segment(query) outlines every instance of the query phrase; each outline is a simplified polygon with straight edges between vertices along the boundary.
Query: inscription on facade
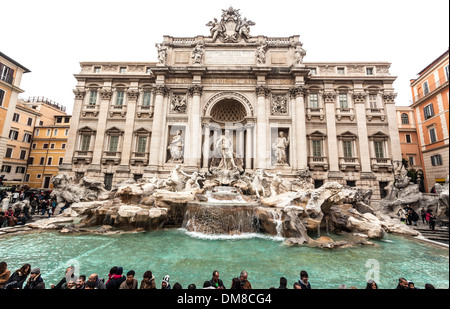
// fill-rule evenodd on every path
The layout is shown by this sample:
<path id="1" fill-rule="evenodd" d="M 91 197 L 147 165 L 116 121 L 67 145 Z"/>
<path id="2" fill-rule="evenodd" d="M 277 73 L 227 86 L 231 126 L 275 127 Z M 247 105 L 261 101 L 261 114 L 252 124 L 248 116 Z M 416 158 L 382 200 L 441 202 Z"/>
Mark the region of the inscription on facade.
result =
<path id="1" fill-rule="evenodd" d="M 204 84 L 232 84 L 237 85 L 235 84 L 246 85 L 254 85 L 256 84 L 256 80 L 254 79 L 242 79 L 224 78 L 207 78 L 203 79 L 203 81 Z"/>
<path id="2" fill-rule="evenodd" d="M 254 51 L 250 50 L 210 50 L 205 52 L 205 64 L 214 65 L 254 65 L 256 60 L 255 56 Z"/>

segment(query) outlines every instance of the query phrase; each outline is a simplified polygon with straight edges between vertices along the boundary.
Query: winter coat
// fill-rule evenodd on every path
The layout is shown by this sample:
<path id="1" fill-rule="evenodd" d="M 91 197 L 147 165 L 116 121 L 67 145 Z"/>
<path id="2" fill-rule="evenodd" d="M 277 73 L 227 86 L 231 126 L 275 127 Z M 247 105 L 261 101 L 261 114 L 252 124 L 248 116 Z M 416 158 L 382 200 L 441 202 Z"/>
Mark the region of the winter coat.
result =
<path id="1" fill-rule="evenodd" d="M 8 285 L 11 288 L 16 288 L 21 289 L 23 288 L 23 284 L 25 281 L 28 275 L 24 274 L 22 275 L 19 271 L 15 271 L 8 281 L 6 285 L 5 284 L 5 289 L 8 289 Z"/>
<path id="2" fill-rule="evenodd" d="M 26 287 L 25 285 L 24 289 L 33 289 L 31 290 L 38 289 L 45 289 L 45 284 L 40 274 L 33 279 L 30 277 L 27 282 Z"/>
<path id="3" fill-rule="evenodd" d="M 220 287 L 221 288 L 225 289 L 225 287 L 221 279 L 218 280 L 217 285 L 216 284 L 211 278 L 210 282 L 212 287 L 216 288 L 216 289 Z"/>
<path id="4" fill-rule="evenodd" d="M 244 281 L 246 282 L 242 285 L 241 283 L 241 289 L 252 289 L 251 283 L 248 281 Z"/>
<path id="5" fill-rule="evenodd" d="M 140 289 L 156 289 L 155 277 L 152 274 L 152 278 L 147 282 L 146 283 L 143 279 L 141 282 Z"/>
<path id="6" fill-rule="evenodd" d="M 4 288 L 4 287 L 10 278 L 11 273 L 10 272 L 10 271 L 6 269 L 3 273 L 0 274 L 0 289 Z"/>
<path id="7" fill-rule="evenodd" d="M 131 284 L 131 285 L 126 281 L 128 280 L 123 281 L 120 286 L 119 289 L 137 289 L 138 285 L 138 283 L 137 279 L 133 279 L 133 280 Z"/>
<path id="8" fill-rule="evenodd" d="M 109 280 L 109 281 L 106 285 L 106 289 L 111 289 L 115 290 L 119 289 L 121 284 L 126 280 L 126 277 L 124 276 L 122 276 L 118 278 L 113 278 Z"/>
<path id="9" fill-rule="evenodd" d="M 301 280 L 299 280 L 298 282 L 300 285 L 302 290 L 303 289 L 311 289 L 311 286 L 309 282 L 306 284 Z"/>

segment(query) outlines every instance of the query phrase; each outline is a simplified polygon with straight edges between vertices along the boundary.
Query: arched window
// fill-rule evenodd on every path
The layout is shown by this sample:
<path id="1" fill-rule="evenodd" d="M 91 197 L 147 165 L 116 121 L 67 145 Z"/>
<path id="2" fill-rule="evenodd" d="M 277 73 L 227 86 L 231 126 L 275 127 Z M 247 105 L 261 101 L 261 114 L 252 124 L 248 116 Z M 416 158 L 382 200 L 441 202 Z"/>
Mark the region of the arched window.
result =
<path id="1" fill-rule="evenodd" d="M 408 114 L 404 113 L 402 113 L 401 118 L 402 124 L 409 124 L 409 118 Z"/>

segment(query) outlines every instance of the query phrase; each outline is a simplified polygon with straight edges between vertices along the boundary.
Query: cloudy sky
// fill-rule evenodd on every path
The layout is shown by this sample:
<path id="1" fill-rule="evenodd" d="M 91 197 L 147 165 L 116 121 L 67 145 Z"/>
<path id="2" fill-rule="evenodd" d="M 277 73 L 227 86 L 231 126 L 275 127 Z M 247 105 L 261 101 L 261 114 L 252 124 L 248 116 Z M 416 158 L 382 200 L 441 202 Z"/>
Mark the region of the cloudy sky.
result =
<path id="1" fill-rule="evenodd" d="M 77 80 L 72 76 L 80 71 L 79 61 L 157 61 L 155 43 L 161 42 L 164 34 L 179 37 L 202 35 L 209 35 L 209 27 L 204 25 L 215 17 L 220 18 L 222 10 L 231 6 L 241 10 L 242 16 L 257 23 L 251 30 L 251 35 L 282 36 L 299 35 L 307 54 L 304 62 L 361 61 L 386 61 L 392 63 L 391 74 L 398 77 L 394 85 L 398 94 L 397 105 L 409 105 L 411 98 L 409 83 L 422 69 L 448 49 L 449 45 L 449 0 L 443 0 L 357 0 L 318 0 L 314 1 L 296 0 L 251 1 L 247 0 L 171 0 L 161 1 L 139 0 L 38 0 L 4 0 L 1 5 L 1 17 L 2 25 L 0 51 L 33 71 L 24 76 L 20 87 L 26 91 L 20 97 L 44 96 L 68 107 L 68 112 L 72 112 L 73 90 Z"/>

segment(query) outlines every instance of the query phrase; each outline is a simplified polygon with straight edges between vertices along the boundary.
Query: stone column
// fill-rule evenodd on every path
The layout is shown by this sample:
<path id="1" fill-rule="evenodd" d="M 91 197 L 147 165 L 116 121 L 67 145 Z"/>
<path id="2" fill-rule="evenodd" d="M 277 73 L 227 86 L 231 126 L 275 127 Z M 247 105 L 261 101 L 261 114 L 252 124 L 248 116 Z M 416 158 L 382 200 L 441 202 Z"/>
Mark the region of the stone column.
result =
<path id="1" fill-rule="evenodd" d="M 190 109 L 191 112 L 188 121 L 189 135 L 186 139 L 190 149 L 189 154 L 185 162 L 189 168 L 200 168 L 201 153 L 202 147 L 201 143 L 202 139 L 201 122 L 201 96 L 203 91 L 203 87 L 197 84 L 193 84 L 189 89 L 189 93 L 192 97 L 192 105 Z"/>
<path id="2" fill-rule="evenodd" d="M 139 95 L 138 90 L 128 90 L 127 95 L 127 112 L 125 126 L 125 130 L 123 138 L 123 144 L 121 155 L 121 162 L 119 167 L 117 171 L 128 173 L 130 172 L 130 160 L 132 151 L 132 147 L 134 128 L 136 110 L 137 106 L 137 102 Z"/>
<path id="3" fill-rule="evenodd" d="M 361 167 L 361 173 L 368 175 L 372 173 L 371 166 L 371 155 L 370 146 L 368 137 L 366 113 L 366 99 L 367 95 L 362 93 L 355 93 L 353 97 L 355 108 L 355 113 L 357 121 L 357 125 L 359 146 L 359 155 Z"/>
<path id="4" fill-rule="evenodd" d="M 240 158 L 244 159 L 245 157 L 245 151 L 244 146 L 245 148 L 245 141 L 244 136 L 245 132 L 245 128 L 243 127 L 238 130 L 238 154 Z"/>
<path id="5" fill-rule="evenodd" d="M 267 150 L 267 128 L 268 124 L 266 120 L 266 115 L 267 111 L 266 106 L 266 96 L 269 96 L 270 91 L 267 87 L 263 86 L 259 86 L 256 88 L 257 98 L 257 104 L 256 113 L 257 117 L 256 130 L 256 141 L 257 139 L 256 160 L 255 165 L 256 169 L 264 169 L 268 167 L 268 158 L 270 158 L 270 155 Z"/>
<path id="6" fill-rule="evenodd" d="M 164 123 L 163 119 L 165 115 L 166 108 L 164 102 L 164 97 L 169 93 L 169 89 L 164 84 L 156 85 L 155 90 L 155 107 L 153 121 L 152 133 L 151 140 L 150 155 L 148 168 L 153 171 L 157 171 L 158 167 L 160 167 L 162 163 L 160 159 L 161 151 L 166 151 L 163 149 L 161 149 L 162 135 L 164 131 L 163 125 Z"/>
<path id="7" fill-rule="evenodd" d="M 110 87 L 104 87 L 99 93 L 101 98 L 97 126 L 97 130 L 96 135 L 93 152 L 93 156 L 92 163 L 88 168 L 88 172 L 94 172 L 92 173 L 100 172 L 101 168 L 101 160 L 104 147 L 105 135 L 108 113 L 113 92 L 110 89 Z"/>
<path id="8" fill-rule="evenodd" d="M 250 170 L 251 169 L 252 161 L 253 156 L 254 158 L 253 151 L 253 134 L 254 126 L 252 125 L 247 125 L 246 130 L 246 139 L 245 144 L 246 142 L 245 157 L 245 162 L 246 170 Z"/>
<path id="9" fill-rule="evenodd" d="M 335 104 L 336 92 L 326 92 L 323 96 L 324 100 L 326 119 L 327 130 L 328 156 L 328 161 L 330 169 L 329 172 L 329 178 L 340 178 L 341 176 L 339 166 L 339 150 L 337 141 L 336 126 L 336 108 Z"/>
<path id="10" fill-rule="evenodd" d="M 294 115 L 293 122 L 294 126 L 294 130 L 293 134 L 295 142 L 295 151 L 294 158 L 291 159 L 291 163 L 295 169 L 306 169 L 308 166 L 307 144 L 306 127 L 305 106 L 304 97 L 305 91 L 303 86 L 298 86 L 291 89 L 291 96 L 295 98 Z"/>
<path id="11" fill-rule="evenodd" d="M 84 104 L 84 100 L 86 92 L 85 90 L 74 89 L 75 98 L 74 105 L 72 115 L 71 123 L 69 131 L 69 137 L 67 141 L 65 155 L 64 160 L 62 166 L 60 166 L 60 170 L 70 172 L 72 171 L 72 160 L 75 152 L 77 131 L 79 128 L 79 121 L 83 104 Z"/>
<path id="12" fill-rule="evenodd" d="M 204 135 L 203 154 L 203 164 L 202 166 L 204 170 L 206 170 L 210 167 L 208 166 L 210 155 L 210 128 L 208 124 L 205 124 L 204 127 Z"/>
<path id="13" fill-rule="evenodd" d="M 389 132 L 390 140 L 391 151 L 390 152 L 392 156 L 392 161 L 402 161 L 400 141 L 398 130 L 398 125 L 396 116 L 395 99 L 398 94 L 392 93 L 385 93 L 383 96 L 384 103 L 387 116 Z"/>

